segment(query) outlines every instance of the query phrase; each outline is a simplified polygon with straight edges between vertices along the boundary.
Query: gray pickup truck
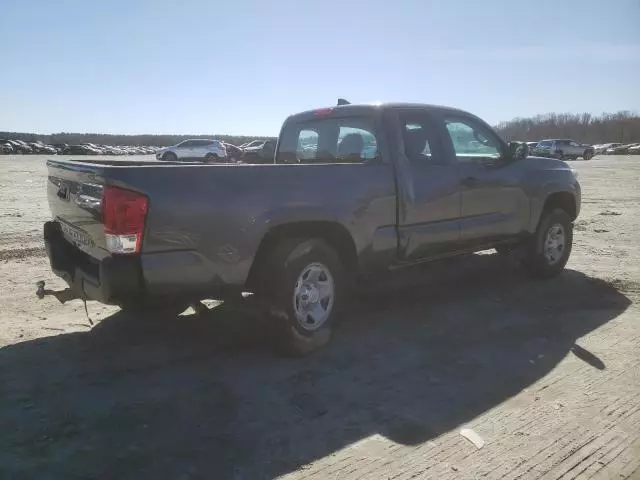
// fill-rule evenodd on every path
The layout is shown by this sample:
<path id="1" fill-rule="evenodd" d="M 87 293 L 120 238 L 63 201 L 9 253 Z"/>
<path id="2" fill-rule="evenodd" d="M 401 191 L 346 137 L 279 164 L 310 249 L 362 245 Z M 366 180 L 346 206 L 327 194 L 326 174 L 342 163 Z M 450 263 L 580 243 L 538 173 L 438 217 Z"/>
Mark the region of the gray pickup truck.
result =
<path id="1" fill-rule="evenodd" d="M 517 252 L 523 266 L 536 277 L 552 277 L 562 271 L 571 253 L 573 222 L 579 214 L 582 190 L 571 168 L 560 160 L 526 157 L 526 151 L 504 142 L 484 121 L 462 110 L 418 104 L 386 104 L 382 105 L 344 105 L 291 115 L 283 125 L 272 164 L 205 165 L 164 162 L 48 160 L 48 199 L 53 219 L 44 225 L 45 244 L 53 271 L 67 281 L 76 296 L 132 309 L 159 307 L 175 313 L 202 299 L 229 299 L 249 291 L 279 327 L 281 344 L 292 353 L 307 353 L 326 342 L 352 283 L 360 276 L 495 247 L 500 252 Z"/>

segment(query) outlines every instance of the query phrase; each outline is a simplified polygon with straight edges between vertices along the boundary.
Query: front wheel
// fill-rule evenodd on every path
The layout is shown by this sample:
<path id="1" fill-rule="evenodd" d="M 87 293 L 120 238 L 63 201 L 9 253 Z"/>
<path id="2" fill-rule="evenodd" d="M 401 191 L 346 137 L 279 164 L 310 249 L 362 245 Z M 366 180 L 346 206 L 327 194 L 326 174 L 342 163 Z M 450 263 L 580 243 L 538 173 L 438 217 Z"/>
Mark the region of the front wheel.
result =
<path id="1" fill-rule="evenodd" d="M 588 150 L 584 152 L 583 157 L 584 160 L 590 160 L 594 155 L 592 151 L 588 151 Z"/>
<path id="2" fill-rule="evenodd" d="M 270 260 L 261 277 L 262 292 L 270 315 L 275 323 L 278 346 L 283 353 L 296 356 L 308 354 L 326 344 L 330 339 L 332 328 L 342 306 L 345 287 L 345 272 L 339 257 L 333 248 L 320 239 L 291 239 L 281 243 L 272 253 Z"/>
<path id="3" fill-rule="evenodd" d="M 530 243 L 528 254 L 524 261 L 524 265 L 532 276 L 539 278 L 551 278 L 562 272 L 569 258 L 572 249 L 573 231 L 573 226 L 570 216 L 563 209 L 554 209 L 543 214 L 535 234 Z"/>
<path id="4" fill-rule="evenodd" d="M 173 162 L 177 161 L 177 157 L 175 153 L 171 152 L 167 152 L 162 156 L 162 160 L 167 161 Z"/>

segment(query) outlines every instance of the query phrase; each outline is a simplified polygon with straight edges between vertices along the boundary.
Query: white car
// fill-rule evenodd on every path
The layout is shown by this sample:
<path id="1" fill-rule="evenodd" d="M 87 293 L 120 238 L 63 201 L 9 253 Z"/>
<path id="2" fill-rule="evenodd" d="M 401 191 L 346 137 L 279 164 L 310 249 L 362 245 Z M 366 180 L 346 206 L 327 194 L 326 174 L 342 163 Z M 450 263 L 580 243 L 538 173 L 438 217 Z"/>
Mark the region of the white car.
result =
<path id="1" fill-rule="evenodd" d="M 226 149 L 220 140 L 200 139 L 186 140 L 174 146 L 161 149 L 156 152 L 156 159 L 166 161 L 186 161 L 190 160 L 201 161 L 218 161 L 222 159 L 226 159 L 227 155 Z"/>

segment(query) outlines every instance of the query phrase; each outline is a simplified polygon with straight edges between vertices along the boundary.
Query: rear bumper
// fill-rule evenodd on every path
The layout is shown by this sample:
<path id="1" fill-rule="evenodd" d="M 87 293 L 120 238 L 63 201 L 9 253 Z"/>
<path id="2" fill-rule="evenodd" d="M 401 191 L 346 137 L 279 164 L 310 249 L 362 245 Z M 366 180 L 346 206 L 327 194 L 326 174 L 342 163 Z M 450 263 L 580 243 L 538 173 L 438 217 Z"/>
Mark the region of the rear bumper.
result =
<path id="1" fill-rule="evenodd" d="M 216 267 L 197 252 L 185 250 L 134 255 L 108 255 L 100 259 L 88 255 L 66 240 L 63 236 L 58 221 L 49 221 L 44 224 L 44 240 L 52 271 L 67 282 L 78 297 L 113 305 L 136 304 L 155 302 L 189 302 L 207 298 L 223 299 L 233 297 L 243 290 L 242 286 L 227 285 L 216 272 Z"/>
<path id="2" fill-rule="evenodd" d="M 44 224 L 44 238 L 45 246 L 52 270 L 55 274 L 64 279 L 79 297 L 97 301 L 107 304 L 120 304 L 132 301 L 139 301 L 144 295 L 139 258 L 130 256 L 108 256 L 101 260 L 96 259 L 83 252 L 67 241 L 63 236 L 58 223 L 54 221 L 49 221 Z"/>

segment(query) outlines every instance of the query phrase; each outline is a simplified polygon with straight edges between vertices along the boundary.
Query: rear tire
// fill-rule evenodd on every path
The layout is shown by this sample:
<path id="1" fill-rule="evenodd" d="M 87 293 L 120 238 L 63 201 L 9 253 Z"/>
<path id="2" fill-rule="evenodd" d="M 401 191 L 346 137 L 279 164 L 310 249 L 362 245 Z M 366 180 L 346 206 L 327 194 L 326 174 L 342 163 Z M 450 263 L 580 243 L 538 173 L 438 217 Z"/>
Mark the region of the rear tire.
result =
<path id="1" fill-rule="evenodd" d="M 219 157 L 217 154 L 207 153 L 204 158 L 205 158 L 205 162 L 210 163 L 212 162 L 215 163 L 219 162 Z"/>
<path id="2" fill-rule="evenodd" d="M 177 161 L 177 157 L 175 153 L 171 152 L 167 152 L 163 154 L 162 159 L 162 160 L 166 161 L 173 162 Z"/>
<path id="3" fill-rule="evenodd" d="M 329 341 L 333 325 L 338 317 L 344 301 L 345 285 L 345 271 L 340 259 L 334 249 L 321 239 L 309 239 L 297 238 L 284 241 L 271 252 L 270 258 L 261 275 L 260 281 L 259 294 L 274 323 L 277 347 L 281 353 L 291 356 L 300 356 L 308 354 L 325 345 Z"/>
<path id="4" fill-rule="evenodd" d="M 573 225 L 570 217 L 567 212 L 560 208 L 544 212 L 534 236 L 530 240 L 527 255 L 523 263 L 530 275 L 536 278 L 550 278 L 556 276 L 562 272 L 569 258 L 572 249 L 573 231 Z"/>

